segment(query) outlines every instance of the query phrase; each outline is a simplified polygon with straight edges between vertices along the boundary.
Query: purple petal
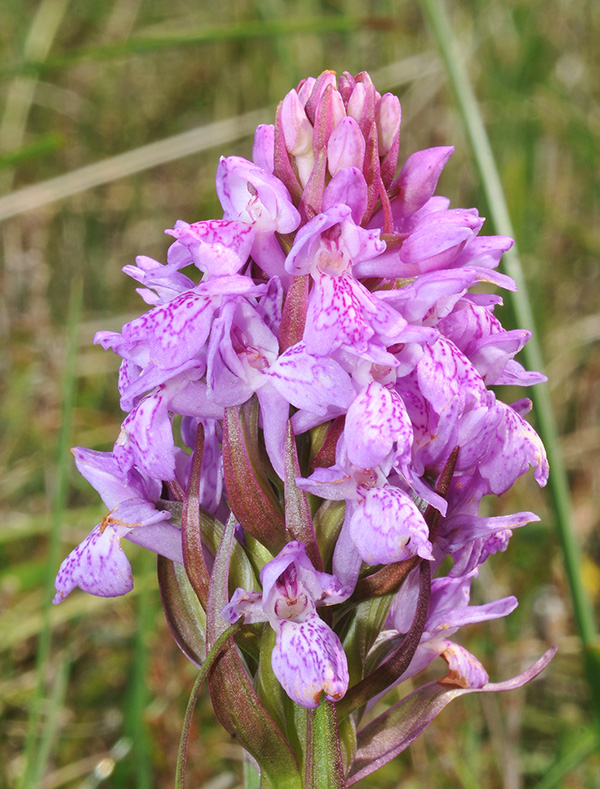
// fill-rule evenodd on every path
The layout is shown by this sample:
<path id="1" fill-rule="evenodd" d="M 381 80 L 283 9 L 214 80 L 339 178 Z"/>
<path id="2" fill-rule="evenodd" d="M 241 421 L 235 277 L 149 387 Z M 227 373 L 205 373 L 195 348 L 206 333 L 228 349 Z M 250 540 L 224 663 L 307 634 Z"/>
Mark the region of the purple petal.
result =
<path id="1" fill-rule="evenodd" d="M 375 333 L 369 321 L 370 314 L 376 313 L 374 300 L 370 293 L 360 283 L 349 276 L 334 277 L 327 275 L 320 275 L 315 283 L 309 298 L 309 310 L 303 339 L 309 352 L 326 357 L 342 344 L 352 347 L 356 353 L 364 353 L 367 348 L 367 342 Z"/>
<path id="2" fill-rule="evenodd" d="M 153 500 L 159 498 L 161 491 L 161 486 L 158 481 L 144 478 L 137 472 L 132 473 L 125 482 L 122 473 L 112 453 L 95 451 L 81 447 L 74 447 L 72 451 L 78 471 L 98 492 L 107 508 L 111 510 L 126 499 L 139 498 Z"/>
<path id="3" fill-rule="evenodd" d="M 224 619 L 230 624 L 234 624 L 239 618 L 243 616 L 246 623 L 262 622 L 268 621 L 268 617 L 263 609 L 262 602 L 262 594 L 255 592 L 249 592 L 237 587 L 229 603 L 222 609 L 221 614 Z"/>
<path id="4" fill-rule="evenodd" d="M 134 464 L 150 477 L 162 480 L 171 480 L 175 478 L 174 444 L 166 396 L 164 390 L 156 394 L 145 397 L 133 411 L 127 416 L 122 425 L 121 432 L 114 446 L 113 454 L 120 471 L 125 475 Z"/>
<path id="5" fill-rule="evenodd" d="M 290 698 L 297 703 L 307 708 L 315 708 L 319 705 L 323 692 L 329 700 L 336 701 L 343 697 L 348 687 L 349 677 L 346 656 L 339 638 L 315 612 L 302 622 L 280 621 L 275 646 L 272 653 L 272 665 L 275 675 Z"/>
<path id="6" fill-rule="evenodd" d="M 462 688 L 481 689 L 489 680 L 489 676 L 480 661 L 465 648 L 451 641 L 444 639 L 444 649 L 440 653 L 441 657 L 448 663 L 449 671 L 447 676 L 438 680 L 439 684 L 457 686 Z"/>
<path id="7" fill-rule="evenodd" d="M 213 275 L 221 275 L 235 274 L 246 262 L 251 250 L 255 232 L 252 226 L 243 222 L 223 220 L 211 220 L 195 223 L 190 225 L 184 222 L 177 222 L 174 229 L 165 231 L 177 239 L 172 248 L 178 248 L 188 255 L 189 263 Z"/>
<path id="8" fill-rule="evenodd" d="M 531 425 L 504 403 L 497 402 L 496 407 L 503 416 L 497 427 L 494 441 L 490 446 L 490 450 L 482 460 L 478 468 L 481 475 L 489 484 L 492 492 L 499 494 L 507 490 L 519 476 L 526 472 L 529 466 L 533 466 L 535 470 L 534 476 L 540 486 L 544 486 L 548 478 L 549 468 L 543 443 Z"/>
<path id="9" fill-rule="evenodd" d="M 354 400 L 347 413 L 344 432 L 348 457 L 353 464 L 362 468 L 371 468 L 384 462 L 396 443 L 398 456 L 403 464 L 409 461 L 413 437 L 412 427 L 403 402 L 399 394 L 372 381 L 364 391 Z"/>
<path id="10" fill-rule="evenodd" d="M 340 170 L 352 167 L 362 171 L 366 144 L 357 122 L 351 117 L 346 116 L 339 121 L 329 138 L 327 149 L 328 168 L 331 175 L 335 176 Z"/>
<path id="11" fill-rule="evenodd" d="M 275 132 L 273 124 L 260 124 L 255 131 L 252 157 L 254 163 L 269 173 L 273 173 L 274 167 L 274 136 Z"/>
<path id="12" fill-rule="evenodd" d="M 305 345 L 302 341 L 287 349 L 264 373 L 281 395 L 293 406 L 319 414 L 325 414 L 327 405 L 336 404 L 347 408 L 355 396 L 355 390 L 350 377 L 337 362 L 328 357 L 311 355 L 307 351 Z"/>
<path id="13" fill-rule="evenodd" d="M 363 560 L 373 565 L 388 564 L 418 555 L 426 559 L 432 559 L 432 547 L 428 537 L 428 528 L 419 510 L 409 497 L 398 488 L 387 486 L 369 490 L 363 501 L 354 514 L 350 523 L 350 534 Z"/>
<path id="14" fill-rule="evenodd" d="M 351 208 L 351 215 L 354 222 L 359 224 L 367 208 L 368 198 L 367 184 L 362 172 L 356 168 L 350 167 L 338 171 L 326 187 L 323 199 L 323 210 L 325 211 L 336 204 L 344 204 Z"/>
<path id="15" fill-rule="evenodd" d="M 131 528 L 123 535 L 129 541 L 178 563 L 183 565 L 183 558 L 181 534 L 181 530 L 178 526 L 163 519 L 159 522 L 148 523 L 139 528 Z"/>
<path id="16" fill-rule="evenodd" d="M 108 597 L 124 595 L 134 587 L 130 564 L 120 545 L 121 537 L 117 529 L 109 524 L 102 532 L 102 524 L 98 524 L 78 547 L 73 550 L 61 564 L 55 583 L 57 592 L 52 603 L 57 604 L 66 598 L 76 586 L 84 591 L 97 596 Z"/>
<path id="17" fill-rule="evenodd" d="M 218 166 L 216 183 L 217 191 L 226 219 L 240 220 L 254 226 L 259 231 L 267 230 L 282 233 L 290 233 L 296 229 L 300 221 L 300 215 L 292 203 L 286 187 L 274 176 L 252 163 L 238 156 L 234 156 L 221 159 Z"/>
<path id="18" fill-rule="evenodd" d="M 193 291 L 186 291 L 168 303 L 154 308 L 144 315 L 125 325 L 121 335 L 110 332 L 98 332 L 93 342 L 102 344 L 105 349 L 110 347 L 120 355 L 133 360 L 143 368 L 152 360 L 161 367 L 172 369 L 178 367 L 197 355 L 203 347 L 208 336 L 213 313 L 215 308 L 210 299 Z"/>

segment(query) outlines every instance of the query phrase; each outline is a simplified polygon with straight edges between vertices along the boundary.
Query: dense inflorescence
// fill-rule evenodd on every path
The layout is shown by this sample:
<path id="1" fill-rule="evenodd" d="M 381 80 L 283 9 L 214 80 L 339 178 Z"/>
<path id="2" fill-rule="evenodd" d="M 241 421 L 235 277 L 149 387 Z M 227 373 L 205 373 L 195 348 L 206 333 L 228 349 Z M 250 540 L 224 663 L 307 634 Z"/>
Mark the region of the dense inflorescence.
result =
<path id="1" fill-rule="evenodd" d="M 220 159 L 215 186 L 224 212 L 222 219 L 175 224 L 165 265 L 142 255 L 124 271 L 137 281 L 148 311 L 116 332 L 99 331 L 95 341 L 122 357 L 118 389 L 126 416 L 112 452 L 74 449 L 78 469 L 97 489 L 110 512 L 61 566 L 56 583 L 58 603 L 77 586 L 95 595 L 112 596 L 128 593 L 134 581 L 120 541 L 125 537 L 184 567 L 208 617 L 207 644 L 230 622 L 256 623 L 245 631 L 259 646 L 245 650 L 244 672 L 282 731 L 284 714 L 267 697 L 263 650 L 269 649 L 273 675 L 291 699 L 307 708 L 318 706 L 322 697 L 343 703 L 348 714 L 442 656 L 450 668 L 442 683 L 465 689 L 486 689 L 489 678 L 479 660 L 450 638 L 463 624 L 505 616 L 518 604 L 512 596 L 483 605 L 469 606 L 470 585 L 489 556 L 506 548 L 512 530 L 538 518 L 530 512 L 491 518 L 479 513 L 484 496 L 504 493 L 532 465 L 538 484 L 545 485 L 548 469 L 542 442 L 524 417 L 531 404 L 526 399 L 507 405 L 488 386 L 536 384 L 545 377 L 525 370 L 514 358 L 529 338 L 527 330 L 504 331 L 494 311 L 501 297 L 484 292 L 486 285 L 514 290 L 514 281 L 495 270 L 511 239 L 478 235 L 484 222 L 475 209 L 455 209 L 434 190 L 453 148 L 439 147 L 412 153 L 398 171 L 401 107 L 395 95 L 379 95 L 368 75 L 326 73 L 304 81 L 279 104 L 274 125 L 257 127 L 252 162 L 236 156 Z M 208 597 L 220 538 L 235 520 L 227 565 L 231 598 L 216 620 Z M 168 617 L 180 644 L 187 639 L 171 611 Z M 162 576 L 163 601 L 169 610 L 169 586 Z M 216 681 L 212 698 L 220 714 Z"/>

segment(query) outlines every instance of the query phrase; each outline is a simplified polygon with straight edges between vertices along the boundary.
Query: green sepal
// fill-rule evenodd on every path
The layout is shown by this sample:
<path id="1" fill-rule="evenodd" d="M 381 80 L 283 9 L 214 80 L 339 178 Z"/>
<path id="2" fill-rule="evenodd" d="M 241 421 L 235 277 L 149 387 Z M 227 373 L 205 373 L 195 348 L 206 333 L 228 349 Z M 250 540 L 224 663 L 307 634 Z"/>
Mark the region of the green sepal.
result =
<path id="1" fill-rule="evenodd" d="M 206 655 L 206 642 L 205 638 L 206 616 L 188 579 L 183 565 L 179 564 L 159 555 L 157 561 L 158 582 L 162 604 L 167 622 L 175 640 L 179 647 L 185 655 L 197 668 L 201 667 Z"/>

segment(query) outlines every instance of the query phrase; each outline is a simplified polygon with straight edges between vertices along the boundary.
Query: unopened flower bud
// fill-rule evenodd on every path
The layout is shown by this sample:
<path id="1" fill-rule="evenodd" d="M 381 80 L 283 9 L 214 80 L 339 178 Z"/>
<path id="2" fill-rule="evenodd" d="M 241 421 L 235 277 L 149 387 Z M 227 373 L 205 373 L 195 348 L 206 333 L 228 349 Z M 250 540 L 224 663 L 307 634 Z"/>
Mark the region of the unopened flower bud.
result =
<path id="1" fill-rule="evenodd" d="M 357 122 L 351 117 L 343 117 L 335 127 L 329 139 L 327 152 L 329 173 L 333 176 L 341 169 L 349 167 L 355 167 L 362 171 L 365 149 L 365 141 Z"/>
<path id="2" fill-rule="evenodd" d="M 379 154 L 382 158 L 388 153 L 394 143 L 395 137 L 400 134 L 401 111 L 400 103 L 397 97 L 387 92 L 377 103 L 375 109 L 375 114 L 378 133 Z"/>

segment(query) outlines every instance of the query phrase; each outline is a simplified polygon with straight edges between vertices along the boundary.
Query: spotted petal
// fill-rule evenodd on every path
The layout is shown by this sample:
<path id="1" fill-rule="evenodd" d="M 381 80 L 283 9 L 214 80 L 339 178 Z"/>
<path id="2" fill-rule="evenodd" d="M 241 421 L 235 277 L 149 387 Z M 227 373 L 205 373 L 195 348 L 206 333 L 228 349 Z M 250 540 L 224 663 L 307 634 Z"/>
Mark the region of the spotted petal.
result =
<path id="1" fill-rule="evenodd" d="M 362 393 L 354 400 L 347 413 L 344 432 L 348 457 L 352 464 L 362 468 L 371 468 L 381 464 L 389 457 L 395 443 L 400 462 L 405 463 L 409 462 L 413 436 L 412 427 L 402 399 L 395 391 L 390 390 L 373 380 Z"/>
<path id="2" fill-rule="evenodd" d="M 120 528 L 109 525 L 102 531 L 100 523 L 80 545 L 75 548 L 62 563 L 55 582 L 57 592 L 52 603 L 60 603 L 76 586 L 91 594 L 103 597 L 122 596 L 133 589 L 133 580 L 130 564 L 120 544 L 121 540 Z"/>
<path id="3" fill-rule="evenodd" d="M 399 489 L 391 486 L 369 489 L 363 501 L 354 514 L 350 523 L 350 535 L 363 560 L 373 565 L 388 564 L 418 555 L 427 559 L 432 559 L 432 546 L 428 538 L 428 528 L 419 510 L 409 497 Z"/>
<path id="4" fill-rule="evenodd" d="M 328 699 L 336 701 L 343 697 L 348 687 L 349 677 L 346 657 L 340 639 L 316 613 L 312 613 L 302 622 L 280 620 L 275 645 L 272 654 L 272 665 L 275 675 L 290 698 L 297 703 L 307 708 L 317 708 L 324 692 Z"/>

